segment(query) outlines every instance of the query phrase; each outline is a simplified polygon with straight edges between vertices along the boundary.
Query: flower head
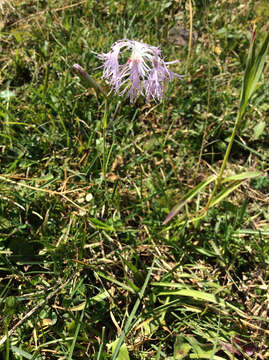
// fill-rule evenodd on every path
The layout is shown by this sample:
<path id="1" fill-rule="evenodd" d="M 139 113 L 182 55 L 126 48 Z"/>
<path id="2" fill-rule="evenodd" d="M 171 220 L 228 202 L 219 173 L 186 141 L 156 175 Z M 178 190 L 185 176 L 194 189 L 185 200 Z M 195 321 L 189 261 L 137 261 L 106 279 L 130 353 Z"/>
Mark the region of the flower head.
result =
<path id="1" fill-rule="evenodd" d="M 173 63 L 178 61 L 166 62 L 161 58 L 161 50 L 157 47 L 156 47 L 132 40 L 123 39 L 113 44 L 110 52 L 101 54 L 98 54 L 98 58 L 103 61 L 103 77 L 109 81 L 116 93 L 120 92 L 121 95 L 127 92 L 131 103 L 133 103 L 136 97 L 143 94 L 148 102 L 152 98 L 155 100 L 159 100 L 163 97 L 165 85 L 171 81 L 176 77 L 181 78 L 182 76 L 175 73 L 168 69 L 167 64 Z M 125 54 L 128 53 L 128 60 L 124 63 L 120 64 L 119 60 L 120 56 Z"/>

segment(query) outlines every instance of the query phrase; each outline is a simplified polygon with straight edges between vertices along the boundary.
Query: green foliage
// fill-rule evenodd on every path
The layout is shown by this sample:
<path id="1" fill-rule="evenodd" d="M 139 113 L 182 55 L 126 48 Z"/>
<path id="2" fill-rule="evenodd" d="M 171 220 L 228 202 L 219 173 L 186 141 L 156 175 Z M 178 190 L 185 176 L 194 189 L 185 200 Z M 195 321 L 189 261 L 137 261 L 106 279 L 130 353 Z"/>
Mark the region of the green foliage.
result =
<path id="1" fill-rule="evenodd" d="M 269 33 L 266 37 L 257 55 L 256 51 L 255 30 L 252 35 L 246 68 L 244 74 L 241 92 L 239 108 L 237 114 L 231 137 L 229 141 L 219 173 L 215 180 L 215 185 L 209 197 L 209 199 L 205 208 L 204 215 L 205 215 L 210 207 L 214 206 L 227 197 L 231 193 L 239 187 L 244 180 L 260 175 L 257 173 L 246 173 L 230 177 L 223 180 L 223 176 L 237 131 L 242 121 L 248 103 L 254 92 L 255 91 L 263 69 L 269 45 Z M 163 222 L 164 225 L 173 218 L 180 210 L 185 203 L 193 198 L 197 193 L 214 180 L 214 177 L 209 177 L 192 190 L 185 195 L 179 204 L 175 206 Z M 220 184 L 232 180 L 233 180 L 227 187 L 222 189 L 217 195 L 216 193 Z M 256 137 L 257 135 L 257 128 L 256 130 Z"/>
<path id="2" fill-rule="evenodd" d="M 265 38 L 257 54 L 256 49 L 255 32 L 253 32 L 249 51 L 247 60 L 246 69 L 244 75 L 241 93 L 240 100 L 238 117 L 240 122 L 242 119 L 245 112 L 246 107 L 256 88 L 262 72 L 264 67 L 264 65 L 266 58 L 269 45 L 269 33 Z"/>

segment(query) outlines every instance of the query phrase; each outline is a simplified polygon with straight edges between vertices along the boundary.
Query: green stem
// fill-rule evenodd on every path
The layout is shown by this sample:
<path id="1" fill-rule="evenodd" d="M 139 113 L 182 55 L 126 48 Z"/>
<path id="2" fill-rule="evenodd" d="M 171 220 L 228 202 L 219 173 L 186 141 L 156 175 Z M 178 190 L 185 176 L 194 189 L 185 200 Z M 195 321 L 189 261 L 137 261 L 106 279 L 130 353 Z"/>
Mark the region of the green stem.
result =
<path id="1" fill-rule="evenodd" d="M 10 339 L 8 333 L 8 325 L 9 321 L 6 322 L 6 320 L 4 325 L 5 327 L 5 334 L 7 339 L 6 344 L 6 353 L 5 360 L 9 360 L 10 350 Z"/>
<path id="2" fill-rule="evenodd" d="M 206 205 L 206 212 L 210 207 L 210 205 L 213 198 L 222 180 L 224 171 L 226 167 L 229 157 L 232 147 L 235 137 L 238 127 L 243 115 L 244 111 L 238 111 L 237 117 L 234 126 L 230 139 L 229 143 L 226 150 L 222 164 L 220 171 L 215 182 L 215 185 L 212 192 Z"/>
<path id="3" fill-rule="evenodd" d="M 105 103 L 105 110 L 103 118 L 103 163 L 102 165 L 103 179 L 105 182 L 106 185 L 106 176 L 107 162 L 106 143 L 106 132 L 107 128 L 108 112 L 108 102 L 106 98 Z"/>
<path id="4" fill-rule="evenodd" d="M 191 56 L 192 41 L 193 31 L 193 15 L 192 0 L 189 0 L 189 4 L 190 18 L 190 22 L 189 37 L 188 48 L 188 52 L 186 64 L 186 72 L 188 72 L 190 56 Z"/>

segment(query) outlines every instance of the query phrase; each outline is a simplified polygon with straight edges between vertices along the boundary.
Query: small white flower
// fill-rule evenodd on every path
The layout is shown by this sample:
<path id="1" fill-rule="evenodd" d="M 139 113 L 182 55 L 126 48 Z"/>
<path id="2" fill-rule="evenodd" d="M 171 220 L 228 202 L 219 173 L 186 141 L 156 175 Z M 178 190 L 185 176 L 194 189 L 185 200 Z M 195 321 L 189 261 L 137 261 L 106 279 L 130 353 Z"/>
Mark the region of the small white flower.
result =
<path id="1" fill-rule="evenodd" d="M 152 97 L 155 101 L 160 99 L 163 97 L 165 85 L 174 79 L 175 77 L 182 78 L 182 76 L 175 73 L 168 69 L 167 64 L 173 63 L 178 61 L 166 62 L 161 58 L 161 51 L 156 47 L 132 40 L 124 39 L 113 44 L 110 52 L 101 54 L 98 54 L 98 58 L 103 61 L 103 77 L 109 81 L 116 93 L 120 92 L 121 95 L 127 92 L 130 98 L 130 102 L 133 103 L 136 97 L 143 94 L 148 102 Z M 126 63 L 120 64 L 119 59 L 121 52 L 124 57 L 124 51 L 128 52 L 128 59 Z"/>

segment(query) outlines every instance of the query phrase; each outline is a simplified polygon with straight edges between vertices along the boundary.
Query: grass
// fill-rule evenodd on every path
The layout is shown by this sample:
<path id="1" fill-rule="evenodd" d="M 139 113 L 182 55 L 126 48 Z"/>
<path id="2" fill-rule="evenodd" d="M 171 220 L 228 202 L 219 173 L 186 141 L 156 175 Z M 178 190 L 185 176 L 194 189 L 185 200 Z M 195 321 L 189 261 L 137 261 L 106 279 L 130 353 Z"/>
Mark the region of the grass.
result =
<path id="1" fill-rule="evenodd" d="M 1 3 L 0 37 L 1 41 L 0 74 L 0 230 L 0 359 L 55 359 L 263 359 L 268 357 L 268 269 L 269 263 L 268 166 L 268 61 L 234 140 L 224 177 L 255 171 L 260 175 L 244 183 L 215 206 L 210 208 L 204 218 L 190 223 L 186 219 L 206 205 L 214 184 L 197 193 L 167 225 L 162 224 L 171 210 L 185 195 L 211 176 L 219 173 L 240 103 L 240 94 L 253 25 L 257 26 L 257 40 L 260 44 L 268 30 L 266 1 L 192 1 L 192 8 L 189 1 L 97 1 L 15 0 Z M 115 114 L 119 98 L 110 96 L 108 108 L 104 98 L 91 89 L 86 89 L 72 71 L 72 65 L 79 62 L 109 93 L 109 89 L 101 79 L 102 70 L 94 52 L 107 52 L 114 41 L 123 38 L 137 39 L 160 47 L 168 60 L 180 59 L 180 63 L 173 65 L 173 71 L 186 75 L 183 81 L 176 81 L 170 86 L 163 102 L 146 104 L 142 97 L 132 106 L 125 100 Z M 190 29 L 190 19 L 197 38 L 191 45 L 187 38 L 179 47 L 175 38 L 169 35 L 174 26 Z"/>

